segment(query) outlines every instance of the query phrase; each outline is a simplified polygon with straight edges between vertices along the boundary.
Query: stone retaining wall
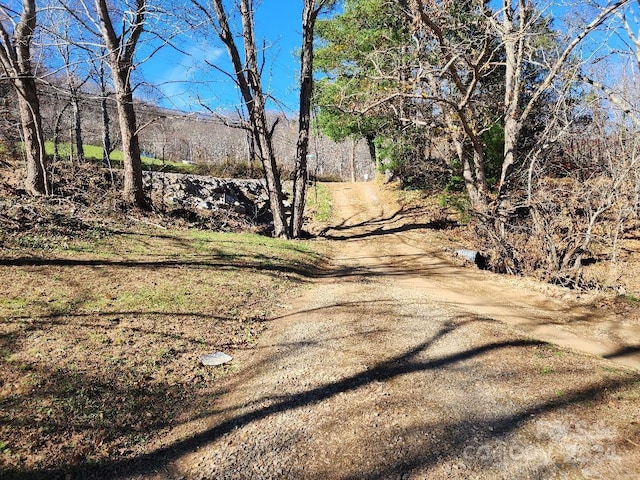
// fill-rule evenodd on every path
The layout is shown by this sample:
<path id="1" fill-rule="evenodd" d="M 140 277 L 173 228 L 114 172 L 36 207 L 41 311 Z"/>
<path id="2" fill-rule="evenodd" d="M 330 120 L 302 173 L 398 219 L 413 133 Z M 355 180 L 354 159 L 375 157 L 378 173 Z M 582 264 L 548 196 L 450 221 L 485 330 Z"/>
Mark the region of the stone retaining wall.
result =
<path id="1" fill-rule="evenodd" d="M 149 192 L 154 207 L 164 211 L 186 210 L 205 215 L 211 215 L 219 211 L 227 211 L 232 210 L 238 214 L 246 216 L 253 221 L 258 221 L 269 213 L 269 201 L 264 181 L 249 179 L 224 179 L 200 175 L 154 172 L 144 172 L 144 186 Z"/>

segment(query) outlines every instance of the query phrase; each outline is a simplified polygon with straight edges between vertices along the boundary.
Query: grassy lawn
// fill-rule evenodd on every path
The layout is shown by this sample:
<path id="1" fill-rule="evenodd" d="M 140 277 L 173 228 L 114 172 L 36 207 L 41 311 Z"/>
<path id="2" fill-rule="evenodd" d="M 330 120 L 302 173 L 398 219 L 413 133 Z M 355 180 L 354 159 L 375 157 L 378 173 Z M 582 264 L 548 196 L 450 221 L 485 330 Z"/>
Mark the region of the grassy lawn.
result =
<path id="1" fill-rule="evenodd" d="M 104 231 L 98 236 L 62 242 L 45 252 L 22 247 L 0 248 L 0 275 L 3 279 L 3 291 L 0 297 L 0 469 L 9 476 L 54 478 L 70 468 L 136 456 L 151 449 L 151 440 L 180 425 L 207 415 L 215 406 L 215 398 L 220 392 L 222 378 L 238 368 L 238 360 L 222 367 L 203 367 L 196 356 L 221 350 L 232 355 L 251 346 L 281 302 L 306 284 L 322 257 L 306 243 L 281 241 L 256 235 L 144 228 L 133 231 Z"/>
<path id="2" fill-rule="evenodd" d="M 193 173 L 193 165 L 184 164 L 179 162 L 164 161 L 152 157 L 142 156 L 143 169 L 148 170 L 162 170 L 179 173 Z M 102 147 L 93 145 L 84 145 L 84 154 L 86 159 L 102 160 Z M 120 166 L 123 161 L 123 152 L 120 150 L 115 150 L 111 153 L 110 158 L 114 166 Z M 61 143 L 59 147 L 60 155 L 64 157 L 69 155 L 71 147 L 69 143 Z M 54 155 L 54 146 L 53 142 L 46 142 L 45 146 L 47 155 Z"/>

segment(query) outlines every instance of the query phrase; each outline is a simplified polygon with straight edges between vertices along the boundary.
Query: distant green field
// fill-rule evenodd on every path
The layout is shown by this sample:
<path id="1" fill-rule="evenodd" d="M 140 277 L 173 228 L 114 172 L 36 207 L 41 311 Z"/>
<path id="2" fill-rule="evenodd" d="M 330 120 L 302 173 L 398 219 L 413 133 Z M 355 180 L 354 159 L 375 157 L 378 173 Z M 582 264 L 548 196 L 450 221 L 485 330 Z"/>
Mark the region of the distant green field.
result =
<path id="1" fill-rule="evenodd" d="M 180 173 L 193 173 L 193 166 L 177 162 L 165 161 L 152 157 L 142 156 L 143 169 L 148 170 L 161 170 Z M 84 155 L 86 159 L 102 160 L 102 147 L 93 145 L 84 145 Z M 115 150 L 111 153 L 110 158 L 115 167 L 120 166 L 124 158 L 122 150 Z M 59 151 L 61 156 L 68 156 L 71 148 L 69 143 L 59 143 Z M 47 155 L 54 155 L 54 142 L 48 141 L 45 145 Z"/>

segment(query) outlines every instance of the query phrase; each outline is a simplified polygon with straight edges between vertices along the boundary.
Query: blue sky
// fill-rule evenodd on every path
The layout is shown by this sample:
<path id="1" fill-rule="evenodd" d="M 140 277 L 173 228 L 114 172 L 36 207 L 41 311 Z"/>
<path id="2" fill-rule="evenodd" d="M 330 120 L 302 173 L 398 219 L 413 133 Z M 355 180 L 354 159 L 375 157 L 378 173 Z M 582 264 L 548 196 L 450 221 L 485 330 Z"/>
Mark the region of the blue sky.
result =
<path id="1" fill-rule="evenodd" d="M 206 65 L 205 60 L 224 69 L 228 69 L 227 51 L 213 35 L 208 34 L 206 39 L 180 37 L 179 47 L 189 55 L 185 55 L 167 47 L 144 64 L 139 67 L 146 80 L 153 84 L 157 84 L 166 98 L 160 100 L 161 105 L 168 108 L 190 111 L 203 111 L 201 101 L 212 109 L 223 113 L 234 110 L 239 102 L 239 95 L 230 79 Z M 256 32 L 258 45 L 262 45 L 262 38 L 267 42 L 267 63 L 263 76 L 263 87 L 282 103 L 285 113 L 292 114 L 297 111 L 298 101 L 297 81 L 299 74 L 299 64 L 295 54 L 301 44 L 301 20 L 302 2 L 298 0 L 261 1 L 256 12 Z M 278 108 L 273 103 L 270 108 Z"/>
<path id="2" fill-rule="evenodd" d="M 240 102 L 239 95 L 230 79 L 206 65 L 205 60 L 227 70 L 229 66 L 226 51 L 208 27 L 206 35 L 191 36 L 176 43 L 187 55 L 168 48 L 164 49 L 149 61 L 138 67 L 148 82 L 159 86 L 164 98 L 158 99 L 161 105 L 168 108 L 196 112 L 205 110 L 198 102 L 203 102 L 212 110 L 222 113 L 233 112 Z M 270 109 L 283 109 L 287 115 L 297 114 L 299 65 L 296 53 L 301 43 L 301 22 L 302 0 L 263 0 L 256 2 L 256 32 L 258 46 L 265 40 L 267 45 L 267 63 L 263 76 L 263 87 L 281 103 L 270 103 Z M 555 27 L 563 29 L 562 15 L 575 12 L 575 6 L 569 9 L 563 7 L 557 2 L 551 12 L 556 19 Z M 499 10 L 501 2 L 497 0 L 492 0 L 491 5 Z M 588 48 L 590 44 L 588 40 L 582 48 Z"/>

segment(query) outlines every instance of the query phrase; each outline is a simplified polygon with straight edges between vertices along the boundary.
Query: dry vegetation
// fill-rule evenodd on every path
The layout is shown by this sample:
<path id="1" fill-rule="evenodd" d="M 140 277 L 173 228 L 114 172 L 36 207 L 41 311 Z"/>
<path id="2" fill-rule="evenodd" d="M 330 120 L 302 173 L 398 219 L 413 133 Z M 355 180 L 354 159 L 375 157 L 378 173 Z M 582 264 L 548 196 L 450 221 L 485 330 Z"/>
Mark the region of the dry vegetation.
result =
<path id="1" fill-rule="evenodd" d="M 68 472 L 96 471 L 92 466 L 141 457 L 158 447 L 171 430 L 216 412 L 216 399 L 225 392 L 223 379 L 240 367 L 236 365 L 216 368 L 200 366 L 197 355 L 219 351 L 233 353 L 251 346 L 266 327 L 274 309 L 306 284 L 315 274 L 322 257 L 315 249 L 317 244 L 278 241 L 254 234 L 215 233 L 198 229 L 184 220 L 165 217 L 158 213 L 146 215 L 112 209 L 118 194 L 111 194 L 99 178 L 81 169 L 89 189 L 73 189 L 61 181 L 59 188 L 66 196 L 42 200 L 21 196 L 12 183 L 2 185 L 0 217 L 0 274 L 3 280 L 0 310 L 0 464 L 5 478 L 64 478 Z M 464 217 L 436 199 L 413 192 L 404 195 L 404 216 L 419 225 L 427 220 L 433 226 L 432 247 L 446 249 L 472 246 L 476 240 Z M 636 256 L 638 232 L 628 231 L 621 249 L 628 253 L 621 279 L 627 287 L 626 296 L 602 295 L 593 307 L 611 309 L 621 315 L 637 314 L 637 299 L 640 295 L 640 265 Z M 309 201 L 323 223 L 328 220 L 326 187 L 312 189 Z M 602 263 L 587 268 L 604 268 Z"/>
<path id="2" fill-rule="evenodd" d="M 110 209 L 108 193 L 101 203 L 78 197 L 41 200 L 15 195 L 11 185 L 3 185 L 0 246 L 0 275 L 3 279 L 0 302 L 0 463 L 3 478 L 17 476 L 65 477 L 62 472 L 72 466 L 93 464 L 108 459 L 133 457 L 145 452 L 150 440 L 168 429 L 207 414 L 220 393 L 218 379 L 236 367 L 202 367 L 196 356 L 217 351 L 232 353 L 251 344 L 265 327 L 265 320 L 278 303 L 304 284 L 322 257 L 305 244 L 278 241 L 255 234 L 221 233 L 185 228 L 186 222 L 153 214 L 148 218 L 129 212 L 105 214 Z M 98 190 L 89 188 L 91 200 Z"/>
<path id="3" fill-rule="evenodd" d="M 612 220 L 604 219 L 595 231 L 590 249 L 580 265 L 581 285 L 572 284 L 576 295 L 594 300 L 597 308 L 612 307 L 621 313 L 631 312 L 635 314 L 640 301 L 640 223 L 636 221 L 630 222 L 614 241 L 613 236 L 618 225 Z M 405 210 L 415 213 L 417 224 L 424 220 L 421 216 L 426 215 L 429 223 L 438 227 L 437 238 L 449 252 L 462 247 L 490 255 L 495 253 L 483 235 L 484 229 L 470 213 L 463 197 L 455 194 L 443 194 L 435 195 L 417 191 L 400 191 L 400 200 Z M 530 224 L 519 230 L 517 223 L 509 240 L 518 245 L 524 263 L 528 260 L 530 267 L 526 271 L 526 275 L 551 283 L 563 285 L 554 275 L 559 272 L 547 264 L 549 255 L 545 245 L 545 233 L 533 232 Z M 563 226 L 570 225 L 562 232 L 548 241 L 556 243 L 556 247 L 567 249 L 584 238 L 580 229 L 584 230 L 583 216 L 565 215 L 575 204 L 575 198 L 571 198 L 571 202 L 557 203 L 550 199 L 545 202 L 551 208 L 544 218 L 560 233 Z"/>
<path id="4" fill-rule="evenodd" d="M 143 453 L 146 442 L 166 429 L 206 414 L 219 390 L 215 378 L 226 373 L 226 368 L 201 367 L 196 355 L 222 350 L 231 353 L 255 341 L 276 301 L 303 281 L 319 257 L 306 248 L 251 235 L 219 234 L 146 228 L 133 231 L 106 231 L 96 240 L 73 241 L 45 253 L 23 248 L 3 249 L 0 264 L 4 286 L 0 302 L 1 358 L 0 393 L 3 453 L 0 458 L 5 469 L 19 468 L 32 471 L 64 465 L 96 462 L 115 456 L 121 457 Z"/>

